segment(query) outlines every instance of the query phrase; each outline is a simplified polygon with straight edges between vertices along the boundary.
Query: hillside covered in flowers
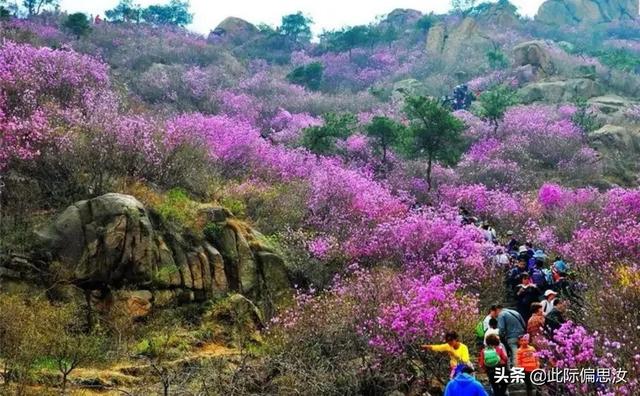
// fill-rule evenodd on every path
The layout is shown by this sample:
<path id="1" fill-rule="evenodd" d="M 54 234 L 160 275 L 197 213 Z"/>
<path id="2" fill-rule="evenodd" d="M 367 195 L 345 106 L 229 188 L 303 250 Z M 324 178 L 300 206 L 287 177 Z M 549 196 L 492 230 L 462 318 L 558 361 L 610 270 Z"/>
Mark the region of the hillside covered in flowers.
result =
<path id="1" fill-rule="evenodd" d="M 519 262 L 530 252 L 552 276 L 537 284 L 539 301 L 549 289 L 569 303 L 561 324 L 531 340 L 543 369 L 609 369 L 611 381 L 548 383 L 537 388 L 546 395 L 638 395 L 640 389 L 640 21 L 623 15 L 593 22 L 557 23 L 542 8 L 539 19 L 522 18 L 508 1 L 461 5 L 443 16 L 398 8 L 368 25 L 347 27 L 311 38 L 312 16 L 284 15 L 280 27 L 258 26 L 230 17 L 206 37 L 188 31 L 188 4 L 179 1 L 143 10 L 124 0 L 102 21 L 48 8 L 0 7 L 0 368 L 0 394 L 136 394 L 192 395 L 269 394 L 351 395 L 440 394 L 450 379 L 450 359 L 423 346 L 442 343 L 446 333 L 455 332 L 469 349 L 477 380 L 490 387 L 476 359 L 484 342 L 476 343 L 476 327 L 498 303 L 529 317 L 529 305 L 521 299 Z M 464 86 L 463 104 L 454 90 Z M 65 241 L 52 248 L 53 234 Z"/>

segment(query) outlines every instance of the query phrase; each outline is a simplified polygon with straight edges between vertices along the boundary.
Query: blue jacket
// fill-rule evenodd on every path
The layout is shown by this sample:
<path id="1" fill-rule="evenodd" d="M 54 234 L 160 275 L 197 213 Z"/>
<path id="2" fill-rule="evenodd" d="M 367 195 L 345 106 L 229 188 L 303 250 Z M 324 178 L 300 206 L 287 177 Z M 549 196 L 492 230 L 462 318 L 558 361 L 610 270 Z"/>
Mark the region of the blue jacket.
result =
<path id="1" fill-rule="evenodd" d="M 504 308 L 500 313 L 497 319 L 501 337 L 503 340 L 512 339 L 516 339 L 525 334 L 526 334 L 526 325 L 520 313 L 511 309 Z"/>
<path id="2" fill-rule="evenodd" d="M 475 378 L 468 374 L 463 373 L 458 375 L 452 380 L 448 383 L 446 387 L 444 392 L 444 396 L 489 396 L 481 384 Z"/>

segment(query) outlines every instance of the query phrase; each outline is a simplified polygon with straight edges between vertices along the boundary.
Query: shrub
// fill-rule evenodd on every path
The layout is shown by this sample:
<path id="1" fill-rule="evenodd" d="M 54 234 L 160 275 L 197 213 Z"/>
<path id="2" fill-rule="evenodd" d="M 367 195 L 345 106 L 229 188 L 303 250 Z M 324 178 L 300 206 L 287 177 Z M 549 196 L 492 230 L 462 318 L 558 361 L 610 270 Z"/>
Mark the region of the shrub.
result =
<path id="1" fill-rule="evenodd" d="M 186 191 L 178 187 L 167 192 L 162 202 L 156 209 L 165 220 L 177 222 L 179 225 L 190 228 L 193 228 L 197 222 L 198 204 L 190 199 Z"/>
<path id="2" fill-rule="evenodd" d="M 87 34 L 91 29 L 90 22 L 86 14 L 82 13 L 74 13 L 69 15 L 63 23 L 63 26 L 69 30 L 78 38 Z"/>
<path id="3" fill-rule="evenodd" d="M 289 74 L 287 76 L 288 81 L 294 84 L 301 85 L 311 90 L 316 91 L 320 89 L 324 67 L 320 62 L 314 62 L 307 65 L 297 67 Z"/>

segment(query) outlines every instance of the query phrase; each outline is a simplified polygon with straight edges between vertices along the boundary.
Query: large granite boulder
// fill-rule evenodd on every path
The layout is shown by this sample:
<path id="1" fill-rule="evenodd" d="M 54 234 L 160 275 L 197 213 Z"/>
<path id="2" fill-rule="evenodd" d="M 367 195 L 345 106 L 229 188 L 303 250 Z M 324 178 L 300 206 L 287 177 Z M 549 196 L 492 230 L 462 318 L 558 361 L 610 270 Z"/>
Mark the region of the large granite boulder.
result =
<path id="1" fill-rule="evenodd" d="M 613 125 L 609 124 L 589 134 L 590 144 L 599 152 L 603 162 L 603 167 L 606 174 L 615 177 L 617 183 L 634 184 L 639 182 L 638 173 L 640 170 L 640 125 Z"/>
<path id="2" fill-rule="evenodd" d="M 637 0 L 546 0 L 540 7 L 536 16 L 536 20 L 546 24 L 559 25 L 573 25 L 585 23 L 603 23 L 620 20 L 629 20 L 638 18 L 639 10 L 639 5 Z"/>
<path id="3" fill-rule="evenodd" d="M 42 250 L 68 277 L 68 281 L 86 290 L 128 290 L 122 296 L 133 317 L 149 311 L 148 305 L 157 300 L 166 305 L 173 299 L 179 302 L 199 300 L 233 291 L 259 301 L 289 292 L 290 285 L 285 264 L 272 250 L 260 243 L 262 236 L 250 227 L 234 218 L 227 209 L 206 205 L 199 212 L 214 230 L 198 236 L 192 233 L 184 234 L 165 222 L 131 195 L 107 194 L 93 199 L 77 202 L 66 209 L 50 224 L 36 233 Z"/>
<path id="4" fill-rule="evenodd" d="M 518 67 L 530 65 L 535 68 L 541 70 L 547 74 L 552 74 L 554 71 L 554 65 L 547 45 L 541 41 L 530 41 L 519 44 L 513 48 L 514 66 Z"/>
<path id="5" fill-rule="evenodd" d="M 414 27 L 418 21 L 423 15 L 421 12 L 413 9 L 393 9 L 381 22 L 382 27 L 386 25 L 402 30 L 402 28 L 408 29 Z"/>
<path id="6" fill-rule="evenodd" d="M 426 50 L 429 55 L 440 58 L 449 63 L 458 61 L 462 57 L 468 52 L 473 54 L 477 51 L 488 50 L 492 47 L 490 37 L 483 32 L 476 19 L 471 17 L 467 17 L 458 24 L 453 26 L 448 26 L 443 23 L 438 23 L 430 28 L 427 37 L 426 46 Z"/>
<path id="7" fill-rule="evenodd" d="M 228 17 L 221 22 L 208 36 L 208 40 L 213 43 L 228 44 L 236 46 L 247 42 L 253 39 L 259 35 L 259 29 L 252 24 L 242 19 L 235 17 Z"/>
<path id="8" fill-rule="evenodd" d="M 519 94 L 523 103 L 543 102 L 550 103 L 572 102 L 578 99 L 587 99 L 604 94 L 603 89 L 600 84 L 593 80 L 588 78 L 579 78 L 575 79 L 536 82 L 528 85 L 519 90 Z"/>
<path id="9" fill-rule="evenodd" d="M 520 23 L 519 15 L 515 6 L 508 1 L 498 1 L 496 2 L 486 2 L 479 5 L 470 11 L 470 15 L 472 16 L 484 24 L 490 24 L 494 26 L 507 27 L 514 27 Z"/>

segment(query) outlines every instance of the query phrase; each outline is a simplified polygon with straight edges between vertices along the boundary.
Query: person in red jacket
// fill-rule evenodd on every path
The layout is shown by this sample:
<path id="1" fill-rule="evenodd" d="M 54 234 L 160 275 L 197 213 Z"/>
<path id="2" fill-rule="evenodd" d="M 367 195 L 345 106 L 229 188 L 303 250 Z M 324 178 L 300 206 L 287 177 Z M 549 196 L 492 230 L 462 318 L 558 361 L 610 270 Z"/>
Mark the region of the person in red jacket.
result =
<path id="1" fill-rule="evenodd" d="M 486 339 L 486 346 L 480 350 L 479 361 L 480 368 L 486 371 L 494 396 L 505 396 L 507 393 L 508 381 L 497 381 L 496 374 L 496 370 L 503 370 L 503 375 L 507 375 L 507 366 L 508 358 L 506 353 L 502 348 L 498 336 L 494 335 L 489 335 Z"/>

